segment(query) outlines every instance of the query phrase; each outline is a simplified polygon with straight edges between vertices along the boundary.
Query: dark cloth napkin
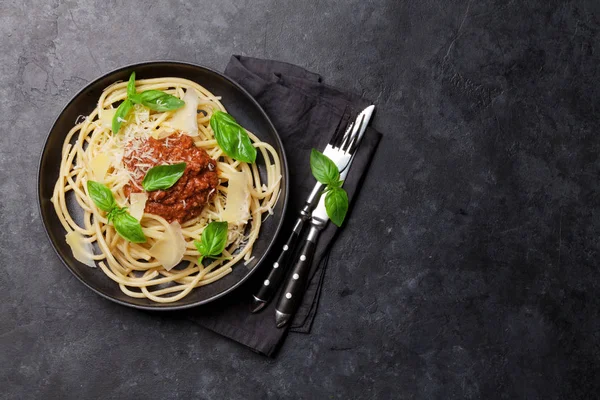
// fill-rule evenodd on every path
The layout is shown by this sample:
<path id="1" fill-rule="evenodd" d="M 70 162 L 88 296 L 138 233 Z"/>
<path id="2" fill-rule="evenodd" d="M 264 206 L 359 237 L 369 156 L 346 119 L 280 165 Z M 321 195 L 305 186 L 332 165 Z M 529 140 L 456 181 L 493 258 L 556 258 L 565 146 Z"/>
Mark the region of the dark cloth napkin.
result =
<path id="1" fill-rule="evenodd" d="M 322 152 L 341 120 L 350 118 L 348 114 L 356 114 L 371 103 L 355 95 L 338 90 L 322 83 L 320 76 L 297 66 L 281 62 L 232 55 L 224 73 L 243 86 L 261 105 L 272 121 L 283 141 L 289 166 L 289 204 L 279 241 L 284 242 L 290 232 L 304 202 L 315 184 L 309 165 L 309 154 L 313 147 Z M 278 329 L 275 325 L 274 311 L 277 297 L 263 310 L 256 314 L 250 313 L 251 298 L 264 279 L 272 262 L 267 262 L 246 283 L 228 296 L 204 306 L 185 311 L 185 318 L 245 345 L 262 354 L 273 356 L 287 335 L 288 328 Z M 321 234 L 303 301 L 289 329 L 293 332 L 309 333 L 315 316 L 331 248 L 337 229 L 331 222 Z M 377 131 L 368 128 L 356 155 L 344 185 L 351 203 L 362 182 L 381 136 Z M 274 260 L 278 255 L 275 250 L 270 256 Z M 350 218 L 350 211 L 346 218 Z"/>

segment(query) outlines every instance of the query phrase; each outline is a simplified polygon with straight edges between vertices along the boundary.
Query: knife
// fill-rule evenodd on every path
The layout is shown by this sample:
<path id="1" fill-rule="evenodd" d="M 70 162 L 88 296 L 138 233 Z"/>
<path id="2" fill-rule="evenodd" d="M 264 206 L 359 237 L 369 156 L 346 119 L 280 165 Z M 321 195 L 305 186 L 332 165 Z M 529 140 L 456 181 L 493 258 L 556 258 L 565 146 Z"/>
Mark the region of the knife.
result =
<path id="1" fill-rule="evenodd" d="M 301 235 L 305 222 L 310 219 L 312 211 L 316 206 L 319 200 L 321 192 L 325 186 L 317 182 L 306 201 L 303 207 L 291 233 L 284 245 L 279 256 L 272 266 L 267 277 L 263 282 L 257 293 L 253 296 L 251 310 L 254 313 L 263 309 L 275 294 L 289 269 L 289 260 L 293 253 Z M 335 149 L 353 130 L 354 123 L 350 123 L 346 128 L 348 110 L 345 110 L 337 126 L 334 134 L 329 143 L 324 150 L 323 154 L 330 157 L 338 151 Z"/>
<path id="2" fill-rule="evenodd" d="M 298 259 L 292 270 L 291 276 L 288 280 L 280 296 L 275 313 L 276 324 L 278 328 L 283 327 L 290 321 L 300 304 L 304 293 L 316 247 L 320 233 L 325 227 L 329 220 L 326 210 L 325 203 L 325 196 L 321 196 L 317 205 L 311 215 L 310 222 L 310 229 L 306 238 L 300 250 Z M 361 118 L 359 124 L 353 127 L 359 130 L 357 139 L 354 145 L 356 148 L 360 143 L 373 111 L 374 106 L 370 106 L 362 112 L 357 119 Z M 340 180 L 344 181 L 357 151 L 354 151 L 352 157 L 341 165 L 336 165 L 340 171 Z"/>

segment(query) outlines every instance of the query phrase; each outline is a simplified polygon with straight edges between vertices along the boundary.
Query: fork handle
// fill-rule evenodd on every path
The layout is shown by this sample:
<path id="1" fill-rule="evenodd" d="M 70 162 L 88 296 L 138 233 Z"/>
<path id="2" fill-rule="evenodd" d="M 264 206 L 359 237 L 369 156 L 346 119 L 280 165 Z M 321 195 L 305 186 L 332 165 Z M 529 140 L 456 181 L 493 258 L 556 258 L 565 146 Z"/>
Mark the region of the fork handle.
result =
<path id="1" fill-rule="evenodd" d="M 320 229 L 312 225 L 305 241 L 299 252 L 299 257 L 292 270 L 284 289 L 281 293 L 276 308 L 276 324 L 278 328 L 285 326 L 292 318 L 302 301 L 308 278 L 315 252 Z"/>
<path id="2" fill-rule="evenodd" d="M 253 296 L 253 300 L 251 310 L 254 313 L 259 311 L 265 307 L 277 291 L 286 274 L 289 269 L 289 261 L 300 236 L 305 219 L 299 218 L 294 228 L 284 246 L 278 258 L 270 270 L 268 275 L 262 284 L 257 293 Z"/>

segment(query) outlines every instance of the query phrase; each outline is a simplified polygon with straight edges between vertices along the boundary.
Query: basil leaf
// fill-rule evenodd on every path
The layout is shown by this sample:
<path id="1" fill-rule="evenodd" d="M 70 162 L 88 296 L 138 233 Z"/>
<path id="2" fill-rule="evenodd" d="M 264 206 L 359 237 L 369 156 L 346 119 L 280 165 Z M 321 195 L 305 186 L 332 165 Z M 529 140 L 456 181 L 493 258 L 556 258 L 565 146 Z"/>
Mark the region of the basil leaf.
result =
<path id="1" fill-rule="evenodd" d="M 127 96 L 128 98 L 135 97 L 136 93 L 135 80 L 135 72 L 132 72 L 130 76 L 129 81 L 127 87 Z"/>
<path id="2" fill-rule="evenodd" d="M 179 109 L 185 105 L 184 101 L 174 96 L 158 90 L 148 90 L 132 97 L 132 101 L 143 105 L 152 110 L 160 112 L 169 111 Z"/>
<path id="3" fill-rule="evenodd" d="M 127 99 L 121 103 L 117 109 L 113 117 L 112 122 L 112 128 L 113 134 L 118 133 L 120 128 L 121 124 L 126 121 L 127 117 L 132 109 L 134 104 L 128 99 Z"/>
<path id="4" fill-rule="evenodd" d="M 216 118 L 219 118 L 226 122 L 237 124 L 237 122 L 234 117 L 229 114 L 225 112 L 219 111 L 221 110 L 217 110 L 213 112 L 213 116 L 214 115 L 216 114 Z"/>
<path id="5" fill-rule="evenodd" d="M 224 221 L 222 222 L 213 221 L 205 228 L 201 236 L 201 241 L 194 241 L 194 244 L 201 255 L 199 261 L 201 264 L 203 257 L 215 257 L 222 253 L 225 248 L 227 240 L 227 235 L 228 223 Z"/>
<path id="6" fill-rule="evenodd" d="M 315 149 L 312 148 L 310 158 L 310 165 L 312 173 L 316 180 L 323 184 L 335 186 L 337 187 L 340 176 L 338 168 L 333 161 L 323 154 Z"/>
<path id="7" fill-rule="evenodd" d="M 108 222 L 110 222 L 114 220 L 118 215 L 127 213 L 127 209 L 123 207 L 124 208 L 118 207 L 116 204 L 107 214 L 107 218 Z"/>
<path id="8" fill-rule="evenodd" d="M 339 227 L 340 227 L 346 215 L 348 208 L 348 198 L 347 194 L 345 190 L 341 188 L 333 188 L 327 192 L 325 199 L 325 205 L 327 214 L 333 223 Z"/>
<path id="9" fill-rule="evenodd" d="M 238 124 L 232 116 L 224 112 L 218 111 L 214 111 L 210 119 L 210 125 L 214 133 L 218 144 L 225 154 L 236 160 L 248 163 L 255 163 L 257 152 L 244 128 Z"/>
<path id="10" fill-rule="evenodd" d="M 110 189 L 104 185 L 100 183 L 94 181 L 88 180 L 87 187 L 89 195 L 98 208 L 104 211 L 109 212 L 115 207 L 116 207 L 116 203 L 113 195 Z"/>
<path id="11" fill-rule="evenodd" d="M 113 217 L 113 224 L 117 233 L 125 239 L 133 243 L 143 243 L 147 241 L 147 239 L 142 230 L 140 222 L 128 213 L 124 208 L 120 210 L 124 212 L 117 212 Z"/>
<path id="12" fill-rule="evenodd" d="M 186 163 L 177 163 L 179 164 L 154 166 L 146 174 L 142 182 L 142 186 L 146 191 L 163 190 L 167 189 L 173 186 L 183 175 L 186 167 Z"/>

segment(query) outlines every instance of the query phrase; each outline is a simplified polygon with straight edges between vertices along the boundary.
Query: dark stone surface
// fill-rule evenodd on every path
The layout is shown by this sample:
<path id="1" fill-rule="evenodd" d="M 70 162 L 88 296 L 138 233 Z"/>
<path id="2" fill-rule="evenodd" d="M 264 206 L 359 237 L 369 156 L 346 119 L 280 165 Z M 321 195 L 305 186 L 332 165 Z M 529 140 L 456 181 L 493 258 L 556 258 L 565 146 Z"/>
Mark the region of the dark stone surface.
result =
<path id="1" fill-rule="evenodd" d="M 530 399 L 595 398 L 600 387 L 600 273 L 598 265 L 600 149 L 598 107 L 600 2 L 596 1 L 449 1 L 220 1 L 184 2 L 46 1 L 0 2 L 0 258 L 3 267 L 0 276 L 0 399 L 59 398 L 349 398 Z M 311 335 L 290 335 L 277 359 L 267 359 L 178 317 L 140 312 L 113 304 L 91 293 L 60 264 L 44 234 L 36 203 L 36 170 L 42 143 L 57 113 L 77 90 L 101 73 L 125 64 L 150 59 L 172 59 L 196 62 L 222 70 L 232 53 L 279 59 L 298 64 L 322 74 L 328 83 L 364 94 L 378 105 L 374 125 L 385 134 L 359 201 L 333 253 L 321 306 Z"/>

